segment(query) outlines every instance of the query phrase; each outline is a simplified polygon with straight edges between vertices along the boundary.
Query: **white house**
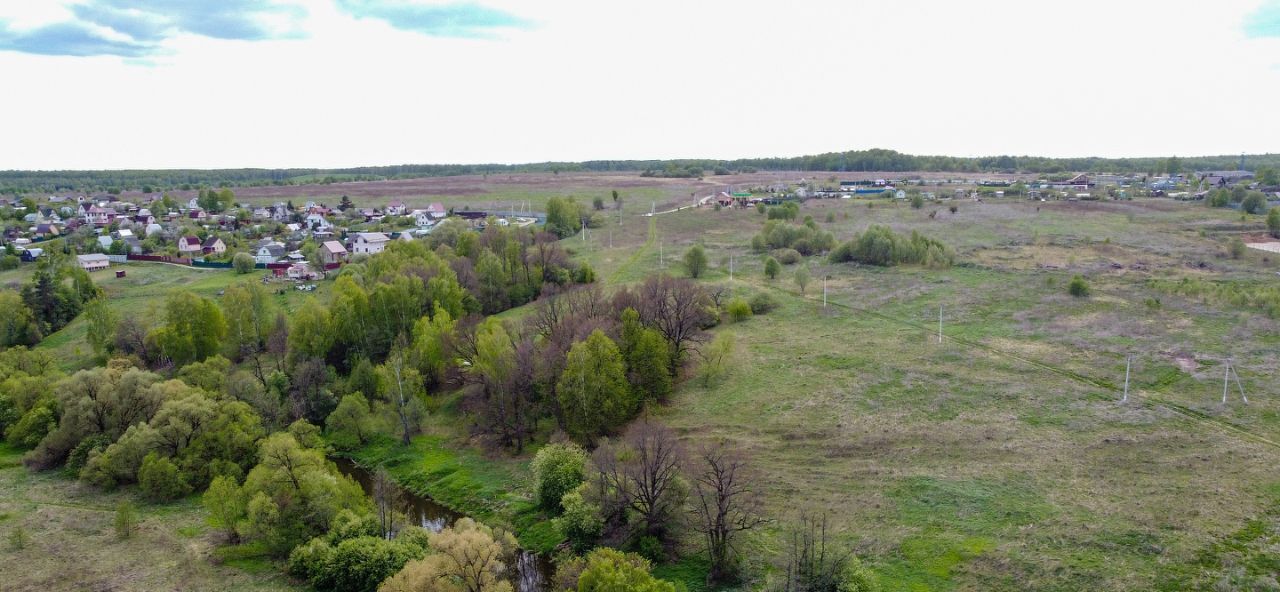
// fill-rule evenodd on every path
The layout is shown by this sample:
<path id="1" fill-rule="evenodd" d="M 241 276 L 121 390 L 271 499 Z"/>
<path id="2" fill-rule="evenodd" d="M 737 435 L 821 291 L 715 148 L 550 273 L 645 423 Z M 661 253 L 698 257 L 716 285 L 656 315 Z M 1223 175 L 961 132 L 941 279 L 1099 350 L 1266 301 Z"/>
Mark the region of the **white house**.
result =
<path id="1" fill-rule="evenodd" d="M 285 246 L 281 243 L 275 242 L 271 242 L 260 246 L 255 254 L 255 263 L 266 264 L 275 262 L 286 254 Z"/>
<path id="2" fill-rule="evenodd" d="M 442 219 L 446 217 L 448 213 L 443 204 L 439 202 L 433 202 L 427 207 L 427 211 L 434 219 Z"/>
<path id="3" fill-rule="evenodd" d="M 110 264 L 109 258 L 103 254 L 88 254 L 84 255 L 77 255 L 77 259 L 80 266 L 86 271 L 94 271 L 108 268 Z"/>
<path id="4" fill-rule="evenodd" d="M 427 227 L 433 225 L 436 220 L 430 211 L 426 210 L 420 209 L 418 210 L 414 210 L 411 215 L 414 217 L 416 225 L 420 227 Z"/>
<path id="5" fill-rule="evenodd" d="M 403 216 L 406 211 L 406 207 L 403 202 L 396 200 L 388 203 L 385 209 L 386 215 L 395 216 Z"/>
<path id="6" fill-rule="evenodd" d="M 311 213 L 306 216 L 305 221 L 305 226 L 313 230 L 329 230 L 333 225 L 322 215 L 318 213 Z"/>
<path id="7" fill-rule="evenodd" d="M 374 254 L 383 252 L 387 244 L 390 240 L 388 236 L 382 233 L 358 233 L 352 244 L 352 252 L 356 254 Z"/>

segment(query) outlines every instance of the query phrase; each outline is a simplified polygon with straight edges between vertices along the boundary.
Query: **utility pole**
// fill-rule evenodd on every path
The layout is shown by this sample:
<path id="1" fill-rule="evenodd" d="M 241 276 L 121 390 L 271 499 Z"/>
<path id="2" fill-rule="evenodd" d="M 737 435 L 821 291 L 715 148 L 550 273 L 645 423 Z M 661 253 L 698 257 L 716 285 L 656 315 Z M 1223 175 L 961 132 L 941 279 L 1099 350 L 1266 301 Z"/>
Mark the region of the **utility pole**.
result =
<path id="1" fill-rule="evenodd" d="M 1224 365 L 1224 382 L 1222 400 L 1222 404 L 1226 405 L 1227 400 L 1230 372 L 1230 363 L 1228 360 Z"/>
<path id="2" fill-rule="evenodd" d="M 732 254 L 730 257 L 729 274 L 729 278 L 731 282 L 733 281 L 734 263 L 734 258 Z"/>
<path id="3" fill-rule="evenodd" d="M 824 310 L 827 306 L 827 285 L 828 275 L 824 275 L 823 280 L 823 304 Z"/>
<path id="4" fill-rule="evenodd" d="M 1121 402 L 1122 404 L 1127 402 L 1130 378 L 1131 356 L 1126 358 L 1126 370 L 1125 375 L 1124 390 Z"/>
<path id="5" fill-rule="evenodd" d="M 942 331 L 943 323 L 943 308 L 940 304 L 939 310 L 938 323 L 938 342 L 940 345 L 943 341 L 943 335 Z"/>

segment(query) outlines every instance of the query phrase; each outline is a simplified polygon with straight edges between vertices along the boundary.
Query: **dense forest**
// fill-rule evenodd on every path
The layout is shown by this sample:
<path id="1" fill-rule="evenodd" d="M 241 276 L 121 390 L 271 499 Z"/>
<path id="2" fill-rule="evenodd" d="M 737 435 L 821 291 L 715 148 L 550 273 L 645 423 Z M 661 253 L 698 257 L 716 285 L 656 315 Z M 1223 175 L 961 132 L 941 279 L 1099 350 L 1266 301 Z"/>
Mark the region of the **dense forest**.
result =
<path id="1" fill-rule="evenodd" d="M 0 195 L 35 192 L 140 190 L 145 192 L 210 186 L 262 186 L 505 173 L 642 171 L 651 176 L 686 177 L 759 170 L 837 171 L 1055 173 L 1074 171 L 1125 173 L 1167 173 L 1171 165 L 1179 172 L 1198 170 L 1232 170 L 1238 168 L 1241 156 L 1106 158 L 1095 157 L 1063 158 L 1016 156 L 961 157 L 905 154 L 892 150 L 872 149 L 802 156 L 739 159 L 613 160 L 511 164 L 405 165 L 327 169 L 116 170 L 82 171 L 0 171 Z M 1247 167 L 1280 166 L 1280 154 L 1246 155 Z"/>

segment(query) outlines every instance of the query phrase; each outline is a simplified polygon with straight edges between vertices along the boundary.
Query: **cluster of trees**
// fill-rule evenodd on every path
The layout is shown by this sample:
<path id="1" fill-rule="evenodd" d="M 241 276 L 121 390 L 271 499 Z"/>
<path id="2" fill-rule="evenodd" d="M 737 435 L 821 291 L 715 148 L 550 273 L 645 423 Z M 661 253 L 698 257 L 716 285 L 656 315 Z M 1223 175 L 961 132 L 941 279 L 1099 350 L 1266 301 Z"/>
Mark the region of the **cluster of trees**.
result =
<path id="1" fill-rule="evenodd" d="M 630 550 L 651 561 L 671 559 L 677 551 L 677 542 L 694 534 L 710 564 L 707 579 L 709 585 L 732 585 L 741 581 L 744 569 L 740 542 L 745 534 L 771 523 L 760 502 L 760 476 L 751 468 L 748 456 L 729 442 L 719 441 L 689 450 L 668 427 L 645 420 L 631 426 L 619 440 L 603 440 L 590 454 L 573 444 L 551 444 L 540 450 L 533 464 L 535 487 L 540 504 L 559 515 L 554 521 L 573 549 L 580 553 L 596 547 L 592 555 L 608 550 L 616 558 L 624 555 L 611 549 Z M 792 542 L 804 544 L 789 550 L 782 560 L 787 566 L 787 576 L 773 587 L 780 590 L 870 590 L 875 583 L 847 552 L 814 548 L 827 545 L 825 524 L 820 532 L 808 518 L 803 519 Z M 574 572 L 584 560 L 561 561 L 559 572 Z M 822 551 L 823 558 L 812 557 L 815 550 Z M 816 559 L 821 565 L 801 565 Z"/>
<path id="2" fill-rule="evenodd" d="M 85 307 L 98 300 L 101 290 L 93 282 L 89 274 L 60 252 L 51 250 L 37 262 L 33 277 L 18 291 L 0 289 L 0 347 L 37 344 L 46 336 L 59 330 L 77 317 Z"/>
<path id="3" fill-rule="evenodd" d="M 530 441 L 539 422 L 550 418 L 575 439 L 586 444 L 625 425 L 649 401 L 663 400 L 670 392 L 676 371 L 706 338 L 705 330 L 719 321 L 717 296 L 690 280 L 655 276 L 634 289 L 623 289 L 609 296 L 596 285 L 545 294 L 530 313 L 517 322 L 471 316 L 455 320 L 449 313 L 421 319 L 377 369 L 358 364 L 349 376 L 347 393 L 327 421 L 331 440 L 351 447 L 362 444 L 379 431 L 375 426 L 409 422 L 412 414 L 400 414 L 402 397 L 411 400 L 421 392 L 449 384 L 466 386 L 466 405 L 475 419 L 475 429 L 498 444 L 519 451 Z"/>
<path id="4" fill-rule="evenodd" d="M 548 200 L 547 206 L 545 230 L 559 238 L 565 238 L 579 232 L 584 226 L 592 228 L 598 227 L 604 222 L 602 217 L 578 202 L 573 197 L 565 198 L 554 197 Z M 593 210 L 603 210 L 603 198 L 596 198 L 593 202 Z M 617 191 L 614 195 L 615 204 L 617 201 Z"/>
<path id="5" fill-rule="evenodd" d="M 954 262 L 954 253 L 949 247 L 939 241 L 922 235 L 914 230 L 909 236 L 898 233 L 885 226 L 873 225 L 865 231 L 830 252 L 829 259 L 832 263 L 853 262 L 881 266 L 891 266 L 905 264 L 921 265 L 933 268 L 949 268 Z"/>
<path id="6" fill-rule="evenodd" d="M 1267 214 L 1269 207 L 1266 197 L 1261 191 L 1251 191 L 1241 186 L 1236 186 L 1231 188 L 1222 188 L 1211 190 L 1205 197 L 1206 206 L 1223 208 L 1238 204 L 1241 210 L 1250 214 Z"/>
<path id="7" fill-rule="evenodd" d="M 779 170 L 830 171 L 1028 172 L 1050 174 L 1071 171 L 1093 171 L 1123 173 L 1179 173 L 1188 170 L 1235 170 L 1241 157 L 1233 155 L 1195 157 L 1099 158 L 1054 158 L 1027 156 L 956 157 L 932 155 L 912 155 L 884 149 L 868 149 L 784 158 L 640 160 L 609 160 L 576 162 L 551 162 L 508 165 L 488 164 L 460 165 L 407 165 L 329 169 L 126 170 L 114 171 L 0 171 L 0 194 L 43 193 L 66 191 L 102 191 L 183 189 L 206 187 L 284 185 L 337 181 L 394 179 L 499 173 L 582 171 L 602 172 L 621 171 L 643 171 L 650 176 L 700 177 L 707 169 L 721 175 L 733 171 Z M 1249 155 L 1249 162 L 1260 169 L 1280 167 L 1280 154 Z"/>
<path id="8" fill-rule="evenodd" d="M 783 249 L 795 250 L 802 255 L 811 255 L 823 253 L 835 248 L 836 240 L 830 232 L 820 230 L 811 217 L 807 217 L 803 225 L 793 224 L 778 220 L 768 220 L 761 231 L 752 238 L 751 243 L 753 251 L 760 252 Z"/>
<path id="9" fill-rule="evenodd" d="M 216 213 L 229 210 L 235 208 L 235 196 L 232 190 L 223 187 L 221 190 L 207 189 L 199 189 L 197 197 L 197 204 L 205 211 Z"/>

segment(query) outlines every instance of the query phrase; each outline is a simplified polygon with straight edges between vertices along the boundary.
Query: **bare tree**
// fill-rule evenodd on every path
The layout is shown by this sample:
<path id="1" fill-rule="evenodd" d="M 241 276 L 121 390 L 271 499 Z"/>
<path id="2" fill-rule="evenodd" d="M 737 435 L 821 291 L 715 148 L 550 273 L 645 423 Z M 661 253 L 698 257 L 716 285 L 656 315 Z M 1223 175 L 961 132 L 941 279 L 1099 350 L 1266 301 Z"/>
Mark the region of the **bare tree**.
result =
<path id="1" fill-rule="evenodd" d="M 701 286 L 689 279 L 664 276 L 651 276 L 639 287 L 637 297 L 637 309 L 644 324 L 656 328 L 672 346 L 671 367 L 673 374 L 690 349 L 705 339 L 706 334 L 703 328 L 711 323 L 712 300 L 709 294 Z"/>
<path id="2" fill-rule="evenodd" d="M 767 524 L 768 520 L 762 514 L 761 502 L 753 483 L 745 455 L 728 447 L 724 441 L 704 447 L 698 453 L 699 467 L 691 477 L 694 492 L 693 513 L 704 538 L 711 565 L 707 578 L 708 584 L 721 583 L 733 583 L 737 578 L 737 551 L 734 543 L 738 534 Z"/>
<path id="3" fill-rule="evenodd" d="M 394 533 L 399 509 L 405 505 L 405 499 L 404 494 L 394 481 L 388 471 L 384 467 L 380 467 L 373 473 L 372 484 L 372 496 L 381 531 L 384 538 L 390 539 Z"/>
<path id="4" fill-rule="evenodd" d="M 606 442 L 598 447 L 592 458 L 596 479 L 593 492 L 599 501 L 607 532 L 611 530 L 615 536 L 623 529 L 630 529 L 632 533 L 667 540 L 684 500 L 684 491 L 680 483 L 680 474 L 684 452 L 673 431 L 663 425 L 642 419 L 627 431 L 620 446 Z M 626 521 L 628 512 L 634 512 L 636 523 L 629 525 Z"/>
<path id="5" fill-rule="evenodd" d="M 842 586 L 846 568 L 853 559 L 851 551 L 830 548 L 828 520 L 825 514 L 820 515 L 802 514 L 798 523 L 789 536 L 784 580 L 780 588 L 781 592 L 839 592 L 849 587 Z"/>

